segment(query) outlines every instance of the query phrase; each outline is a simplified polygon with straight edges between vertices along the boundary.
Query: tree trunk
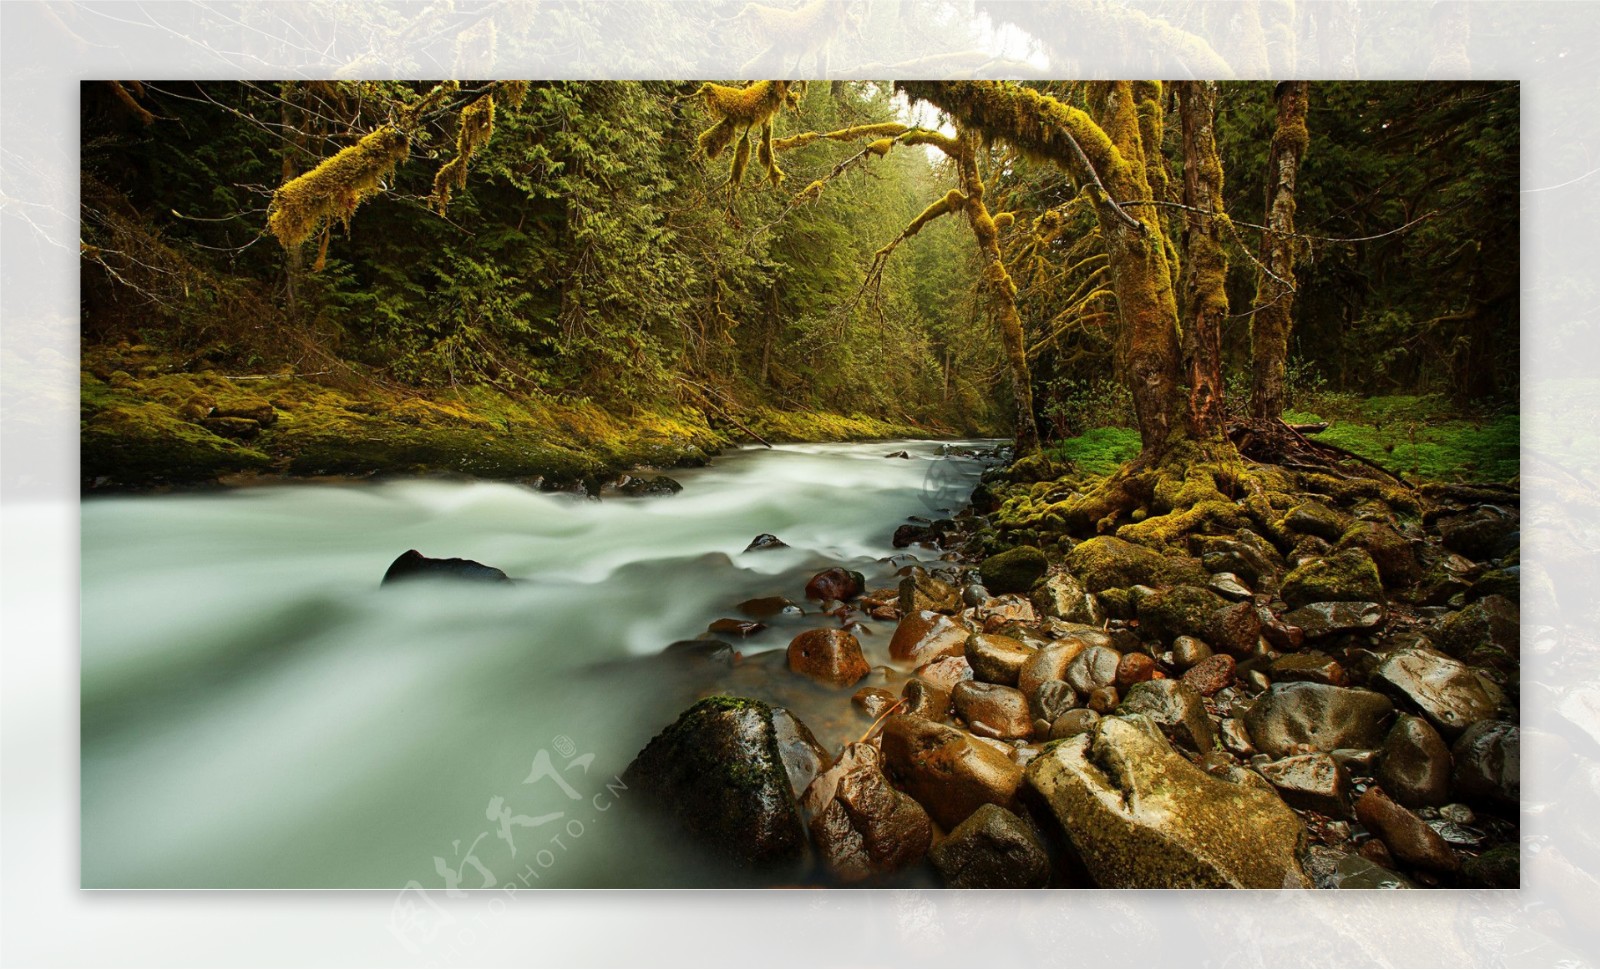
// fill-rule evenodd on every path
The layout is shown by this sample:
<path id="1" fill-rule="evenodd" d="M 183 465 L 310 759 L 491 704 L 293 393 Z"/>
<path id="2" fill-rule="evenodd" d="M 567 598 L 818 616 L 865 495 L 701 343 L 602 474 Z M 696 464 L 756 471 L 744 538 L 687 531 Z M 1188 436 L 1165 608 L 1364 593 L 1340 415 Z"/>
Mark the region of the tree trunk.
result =
<path id="1" fill-rule="evenodd" d="M 1295 190 L 1299 164 L 1309 139 L 1306 124 L 1309 84 L 1301 80 L 1279 83 L 1276 94 L 1278 106 L 1277 127 L 1273 137 L 1268 164 L 1265 204 L 1267 230 L 1263 236 L 1261 261 L 1267 272 L 1260 272 L 1252 319 L 1251 347 L 1252 367 L 1252 416 L 1258 423 L 1277 420 L 1285 405 L 1285 378 L 1294 290 L 1294 261 L 1297 248 L 1294 234 Z"/>
<path id="2" fill-rule="evenodd" d="M 1220 215 L 1223 211 L 1222 172 L 1215 142 L 1214 123 L 1217 98 L 1216 82 L 1194 81 L 1177 84 L 1182 128 L 1184 165 L 1185 238 L 1183 276 L 1183 319 L 1187 324 L 1185 339 L 1190 390 L 1186 416 L 1188 433 L 1198 441 L 1221 438 L 1225 418 L 1221 331 L 1229 309 L 1225 288 L 1227 263 L 1222 246 Z"/>

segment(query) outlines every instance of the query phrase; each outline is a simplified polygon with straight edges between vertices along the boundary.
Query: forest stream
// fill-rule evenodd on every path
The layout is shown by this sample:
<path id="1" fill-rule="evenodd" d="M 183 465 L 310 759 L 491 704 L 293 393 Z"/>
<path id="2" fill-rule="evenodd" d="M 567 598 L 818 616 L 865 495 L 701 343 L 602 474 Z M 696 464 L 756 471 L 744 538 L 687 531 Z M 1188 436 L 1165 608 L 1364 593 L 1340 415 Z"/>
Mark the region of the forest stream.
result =
<path id="1" fill-rule="evenodd" d="M 985 462 L 969 456 L 989 442 L 908 442 L 757 447 L 729 452 L 709 467 L 674 472 L 684 490 L 673 497 L 589 500 L 482 481 L 416 480 L 348 484 L 298 483 L 213 492 L 87 499 L 82 518 L 82 813 L 84 886 L 219 887 L 445 887 L 435 856 L 463 887 L 508 883 L 530 864 L 544 887 L 692 883 L 670 840 L 651 840 L 661 859 L 639 858 L 609 808 L 628 794 L 606 790 L 648 740 L 700 695 L 726 690 L 788 706 L 835 752 L 871 724 L 848 705 L 849 692 L 816 687 L 782 669 L 782 648 L 819 617 L 801 593 L 810 575 L 834 564 L 864 572 L 870 588 L 890 585 L 907 555 L 889 544 L 894 527 L 911 515 L 936 519 L 962 507 Z M 662 648 L 700 635 L 718 618 L 746 619 L 735 604 L 766 595 L 787 597 L 811 615 L 778 615 L 764 632 L 734 641 L 746 660 L 736 666 Z M 378 587 L 391 560 L 411 547 L 433 557 L 466 557 L 500 568 L 519 582 L 508 585 L 424 582 Z M 892 624 L 870 621 L 857 633 L 869 662 L 885 665 Z M 789 548 L 742 551 L 761 533 L 777 534 Z M 542 753 L 562 776 L 525 782 Z M 505 841 L 489 805 L 513 818 Z"/>

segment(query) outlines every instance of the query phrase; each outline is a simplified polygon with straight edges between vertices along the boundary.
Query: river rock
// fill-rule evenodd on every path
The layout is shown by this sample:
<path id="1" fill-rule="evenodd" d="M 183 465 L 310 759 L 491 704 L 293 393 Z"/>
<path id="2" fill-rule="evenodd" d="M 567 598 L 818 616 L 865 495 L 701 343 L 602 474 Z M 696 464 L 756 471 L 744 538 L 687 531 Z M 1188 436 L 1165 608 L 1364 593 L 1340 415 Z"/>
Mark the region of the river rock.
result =
<path id="1" fill-rule="evenodd" d="M 1030 710 L 1037 717 L 1047 721 L 1053 721 L 1062 714 L 1078 706 L 1078 696 L 1071 686 L 1064 681 L 1058 680 L 1048 680 L 1041 684 L 1030 696 Z"/>
<path id="2" fill-rule="evenodd" d="M 770 596 L 748 599 L 739 603 L 736 608 L 739 612 L 757 619 L 764 620 L 779 616 L 803 616 L 803 610 L 791 601 L 781 596 Z"/>
<path id="3" fill-rule="evenodd" d="M 990 683 L 1016 686 L 1021 667 L 1036 651 L 1020 641 L 1009 637 L 990 634 L 973 634 L 966 641 L 965 656 L 976 678 Z"/>
<path id="4" fill-rule="evenodd" d="M 632 801 L 670 819 L 685 834 L 706 846 L 714 857 L 739 869 L 765 872 L 792 871 L 807 855 L 806 835 L 787 771 L 779 755 L 772 708 L 759 701 L 715 696 L 698 702 L 648 743 L 622 775 Z"/>
<path id="5" fill-rule="evenodd" d="M 1225 749 L 1237 757 L 1248 758 L 1254 755 L 1256 751 L 1241 720 L 1235 717 L 1225 717 L 1220 720 L 1217 733 Z"/>
<path id="6" fill-rule="evenodd" d="M 921 718 L 905 715 L 892 715 L 886 720 L 882 736 L 882 750 L 888 775 L 927 809 L 930 816 L 945 830 L 953 829 L 985 803 L 1010 806 L 1022 781 L 1022 769 L 1003 753 L 955 729 Z"/>
<path id="7" fill-rule="evenodd" d="M 833 765 L 833 759 L 805 724 L 786 709 L 775 706 L 772 710 L 772 723 L 776 745 L 794 794 L 798 798 L 816 776 Z"/>
<path id="8" fill-rule="evenodd" d="M 969 730 L 980 736 L 1002 739 L 1026 739 L 1033 734 L 1033 721 L 1026 696 L 1014 688 L 991 683 L 967 681 L 957 685 L 950 697 L 957 715 L 968 723 Z"/>
<path id="9" fill-rule="evenodd" d="M 1319 502 L 1309 501 L 1295 506 L 1284 515 L 1280 523 L 1283 529 L 1299 534 L 1315 536 L 1330 542 L 1338 541 L 1342 537 L 1350 516 L 1333 510 Z"/>
<path id="10" fill-rule="evenodd" d="M 1385 739 L 1376 778 L 1388 794 L 1403 805 L 1413 808 L 1442 805 L 1449 801 L 1452 766 L 1451 752 L 1436 730 L 1423 718 L 1401 714 Z"/>
<path id="11" fill-rule="evenodd" d="M 1520 732 L 1517 725 L 1504 721 L 1480 721 L 1466 730 L 1452 748 L 1455 790 L 1459 797 L 1483 803 L 1497 803 L 1506 808 L 1514 808 L 1520 803 Z"/>
<path id="12" fill-rule="evenodd" d="M 1293 812 L 1274 794 L 1213 778 L 1177 753 L 1146 717 L 1131 715 L 1101 719 L 1091 730 L 1049 747 L 1027 767 L 1027 782 L 1048 807 L 1096 884 L 1103 887 L 1152 888 L 1231 887 L 1241 888 L 1304 888 L 1310 885 L 1297 860 L 1307 844 L 1305 830 Z"/>
<path id="13" fill-rule="evenodd" d="M 1191 551 L 1199 555 L 1204 569 L 1214 575 L 1233 575 L 1257 588 L 1273 585 L 1285 567 L 1279 552 L 1262 537 L 1248 530 L 1240 530 L 1233 536 L 1190 536 Z"/>
<path id="14" fill-rule="evenodd" d="M 1517 520 L 1509 513 L 1493 506 L 1483 506 L 1467 512 L 1439 519 L 1435 524 L 1446 548 L 1475 560 L 1489 560 L 1503 555 L 1515 548 L 1514 536 L 1518 528 Z"/>
<path id="15" fill-rule="evenodd" d="M 1398 699 L 1414 705 L 1448 738 L 1454 738 L 1474 723 L 1494 716 L 1500 704 L 1499 692 L 1467 666 L 1443 654 L 1425 647 L 1415 646 L 1397 650 L 1388 656 L 1376 670 L 1372 679 L 1373 685 Z"/>
<path id="16" fill-rule="evenodd" d="M 1048 562 L 1043 552 L 1036 547 L 1023 545 L 997 554 L 984 560 L 980 567 L 983 584 L 996 594 L 1017 593 L 1028 593 L 1036 582 L 1043 576 L 1048 568 Z"/>
<path id="17" fill-rule="evenodd" d="M 917 544 L 936 544 L 938 540 L 938 534 L 930 525 L 907 523 L 898 526 L 892 536 L 891 541 L 894 548 L 904 548 Z"/>
<path id="18" fill-rule="evenodd" d="M 1227 601 L 1210 590 L 1197 586 L 1180 585 L 1142 597 L 1137 604 L 1137 614 L 1142 634 L 1168 643 L 1179 636 L 1209 636 L 1211 614 L 1228 607 Z"/>
<path id="19" fill-rule="evenodd" d="M 1119 714 L 1136 714 L 1145 716 L 1170 739 L 1182 747 L 1203 755 L 1212 751 L 1214 744 L 1212 727 L 1201 696 L 1194 688 L 1180 681 L 1156 680 L 1135 684 L 1117 710 Z"/>
<path id="20" fill-rule="evenodd" d="M 956 684 L 974 679 L 974 673 L 965 657 L 944 656 L 917 667 L 912 675 L 948 693 L 954 690 Z"/>
<path id="21" fill-rule="evenodd" d="M 1424 821 L 1387 796 L 1381 787 L 1373 786 L 1355 804 L 1355 816 L 1367 829 L 1381 838 L 1394 857 L 1403 863 L 1436 873 L 1453 873 L 1459 868 L 1459 860 L 1444 839 Z"/>
<path id="22" fill-rule="evenodd" d="M 1339 687 L 1347 686 L 1348 678 L 1342 666 L 1330 656 L 1318 651 L 1304 651 L 1306 652 L 1285 654 L 1273 660 L 1268 669 L 1272 681 L 1279 683 L 1306 682 Z"/>
<path id="23" fill-rule="evenodd" d="M 1305 605 L 1284 615 L 1283 622 L 1300 627 L 1306 639 L 1312 640 L 1324 638 L 1344 633 L 1365 633 L 1381 628 L 1385 618 L 1385 611 L 1381 604 L 1369 602 L 1319 602 Z"/>
<path id="24" fill-rule="evenodd" d="M 1238 576 L 1230 572 L 1221 572 L 1212 575 L 1208 585 L 1209 589 L 1227 599 L 1235 601 L 1243 601 L 1250 600 L 1253 596 L 1252 591 L 1241 582 Z"/>
<path id="25" fill-rule="evenodd" d="M 1485 646 L 1496 648 L 1514 658 L 1519 656 L 1521 627 L 1519 610 L 1515 602 L 1502 595 L 1489 595 L 1470 604 L 1461 610 L 1446 616 L 1439 622 L 1437 640 L 1441 651 L 1453 657 L 1468 659 Z"/>
<path id="26" fill-rule="evenodd" d="M 1256 748 L 1274 759 L 1300 753 L 1302 745 L 1317 751 L 1330 752 L 1339 748 L 1376 748 L 1382 740 L 1394 707 L 1388 699 L 1372 691 L 1333 687 L 1314 683 L 1301 682 L 1273 685 L 1261 694 L 1244 716 L 1245 726 Z"/>
<path id="27" fill-rule="evenodd" d="M 904 615 L 898 624 L 890 642 L 890 654 L 894 659 L 919 665 L 944 656 L 963 656 L 969 632 L 949 616 L 925 610 Z"/>
<path id="28" fill-rule="evenodd" d="M 1080 637 L 1075 636 L 1053 641 L 1030 656 L 1019 670 L 1017 687 L 1030 697 L 1046 680 L 1063 680 L 1067 669 L 1076 657 L 1090 647 L 1089 642 Z"/>
<path id="29" fill-rule="evenodd" d="M 838 765 L 808 789 L 803 803 L 813 814 L 809 832 L 824 864 L 835 877 L 850 883 L 880 874 L 893 872 L 914 864 L 926 854 L 932 838 L 932 826 L 926 811 L 912 798 L 894 789 L 880 769 L 880 754 L 874 746 L 857 743 L 846 747 Z"/>
<path id="30" fill-rule="evenodd" d="M 421 579 L 440 579 L 495 583 L 509 583 L 509 578 L 503 571 L 472 560 L 457 558 L 434 559 L 425 556 L 413 549 L 405 552 L 392 562 L 379 585 L 387 585 L 404 580 Z"/>
<path id="31" fill-rule="evenodd" d="M 1263 631 L 1262 620 L 1256 607 L 1246 601 L 1216 610 L 1209 616 L 1205 635 L 1206 642 L 1212 647 L 1241 658 L 1246 657 L 1254 652 Z"/>
<path id="32" fill-rule="evenodd" d="M 681 491 L 683 486 L 675 480 L 663 475 L 656 476 L 628 476 L 618 487 L 619 493 L 631 497 L 654 497 L 674 495 Z"/>
<path id="33" fill-rule="evenodd" d="M 1067 666 L 1062 678 L 1079 693 L 1086 695 L 1096 690 L 1114 685 L 1121 655 L 1110 647 L 1094 646 L 1079 653 Z"/>
<path id="34" fill-rule="evenodd" d="M 1461 881 L 1466 887 L 1494 889 L 1516 889 L 1520 887 L 1520 855 L 1519 846 L 1515 844 L 1505 844 L 1489 849 L 1480 855 L 1463 861 L 1461 871 Z"/>
<path id="35" fill-rule="evenodd" d="M 960 595 L 952 585 L 922 571 L 902 577 L 898 590 L 898 605 L 902 615 L 923 611 L 954 613 L 961 609 Z"/>
<path id="36" fill-rule="evenodd" d="M 852 694 L 851 703 L 866 716 L 875 720 L 885 711 L 896 703 L 900 698 L 891 691 L 880 687 L 865 687 Z"/>
<path id="37" fill-rule="evenodd" d="M 773 534 L 764 534 L 757 535 L 745 548 L 745 552 L 784 548 L 788 548 L 787 544 Z"/>
<path id="38" fill-rule="evenodd" d="M 1185 671 L 1213 655 L 1211 648 L 1201 639 L 1194 637 L 1179 637 L 1173 642 L 1172 649 L 1173 664 L 1181 671 Z"/>
<path id="39" fill-rule="evenodd" d="M 1109 685 L 1090 691 L 1085 700 L 1085 704 L 1090 710 L 1103 715 L 1112 713 L 1120 702 L 1120 695 L 1115 686 Z"/>
<path id="40" fill-rule="evenodd" d="M 1283 580 L 1279 594 L 1292 609 L 1318 602 L 1370 602 L 1383 600 L 1383 590 L 1377 568 L 1369 554 L 1364 550 L 1357 548 L 1320 558 L 1313 558 L 1292 570 Z"/>
<path id="41" fill-rule="evenodd" d="M 1160 674 L 1154 659 L 1145 654 L 1129 652 L 1122 655 L 1116 671 L 1115 684 L 1119 690 L 1124 693 L 1135 684 L 1154 679 Z"/>
<path id="42" fill-rule="evenodd" d="M 1232 685 L 1235 679 L 1236 663 L 1232 656 L 1222 654 L 1211 657 L 1195 665 L 1183 674 L 1181 682 L 1204 696 L 1210 697 Z"/>
<path id="43" fill-rule="evenodd" d="M 747 637 L 757 634 L 767 629 L 766 624 L 749 620 L 742 620 L 734 618 L 721 618 L 712 622 L 707 628 L 709 633 L 728 636 Z"/>
<path id="44" fill-rule="evenodd" d="M 923 680 L 913 677 L 905 683 L 902 689 L 902 697 L 905 702 L 901 709 L 906 714 L 934 721 L 942 721 L 952 713 L 951 697 L 950 692 Z"/>
<path id="45" fill-rule="evenodd" d="M 1338 540 L 1336 549 L 1360 548 L 1367 552 L 1377 567 L 1381 580 L 1386 587 L 1399 588 L 1412 585 L 1421 578 L 1422 572 L 1412 541 L 1386 523 L 1358 520 L 1353 522 Z"/>
<path id="46" fill-rule="evenodd" d="M 833 687 L 845 687 L 853 685 L 866 676 L 870 669 L 862 653 L 859 641 L 850 633 L 837 629 L 820 629 L 802 632 L 789 643 L 787 654 L 788 665 L 791 670 Z"/>
<path id="47" fill-rule="evenodd" d="M 1088 593 L 1071 574 L 1063 571 L 1051 574 L 1033 589 L 1031 596 L 1033 604 L 1041 615 L 1098 627 L 1104 624 L 1106 617 L 1104 611 L 1093 594 Z"/>
<path id="48" fill-rule="evenodd" d="M 1335 818 L 1351 818 L 1350 781 L 1345 772 L 1329 754 L 1316 753 L 1286 758 L 1261 764 L 1256 768 L 1261 775 L 1274 785 L 1285 802 L 1291 806 Z"/>
<path id="49" fill-rule="evenodd" d="M 860 595 L 865 589 L 865 580 L 861 573 L 844 569 L 840 567 L 831 567 L 814 575 L 808 582 L 805 588 L 805 594 L 808 599 L 823 601 L 847 601 Z"/>
<path id="50" fill-rule="evenodd" d="M 1050 860 L 1042 843 L 1028 824 L 1011 812 L 991 803 L 981 806 L 932 850 L 929 857 L 949 888 L 984 889 L 1032 889 L 1047 886 L 1050 876 Z"/>
<path id="51" fill-rule="evenodd" d="M 1086 708 L 1078 708 L 1061 713 L 1050 725 L 1049 736 L 1051 740 L 1070 738 L 1090 730 L 1100 719 L 1101 715 Z"/>

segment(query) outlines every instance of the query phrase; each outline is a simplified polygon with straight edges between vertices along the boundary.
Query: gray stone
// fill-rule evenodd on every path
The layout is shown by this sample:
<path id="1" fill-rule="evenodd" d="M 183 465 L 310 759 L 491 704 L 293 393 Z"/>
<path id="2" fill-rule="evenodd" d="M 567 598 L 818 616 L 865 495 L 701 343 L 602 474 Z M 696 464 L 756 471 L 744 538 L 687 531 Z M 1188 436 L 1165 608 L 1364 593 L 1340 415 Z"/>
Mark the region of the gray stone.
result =
<path id="1" fill-rule="evenodd" d="M 1212 727 L 1201 696 L 1195 689 L 1179 681 L 1163 679 L 1141 682 L 1132 687 L 1118 709 L 1118 714 L 1140 714 L 1147 717 L 1178 745 L 1204 755 L 1214 748 Z"/>
<path id="2" fill-rule="evenodd" d="M 1286 654 L 1274 660 L 1268 670 L 1273 681 L 1278 683 L 1307 682 L 1343 687 L 1347 685 L 1347 676 L 1342 666 L 1331 657 L 1316 650 L 1296 653 Z"/>
<path id="3" fill-rule="evenodd" d="M 1099 714 L 1086 708 L 1079 708 L 1064 712 L 1052 722 L 1049 732 L 1050 740 L 1056 740 L 1073 737 L 1091 729 L 1100 718 Z"/>
<path id="4" fill-rule="evenodd" d="M 1302 747 L 1325 752 L 1348 747 L 1376 748 L 1380 744 L 1393 707 L 1388 699 L 1375 692 L 1300 682 L 1273 685 L 1260 696 L 1245 715 L 1245 725 L 1257 749 L 1275 758 L 1303 752 Z"/>
<path id="5" fill-rule="evenodd" d="M 1041 615 L 1097 627 L 1105 622 L 1106 616 L 1097 599 L 1085 590 L 1070 573 L 1058 572 L 1048 576 L 1031 591 L 1032 602 Z"/>
<path id="6" fill-rule="evenodd" d="M 1209 589 L 1230 600 L 1239 601 L 1249 600 L 1253 595 L 1251 590 L 1245 586 L 1235 574 L 1230 572 L 1221 572 L 1213 575 L 1208 585 Z"/>
<path id="7" fill-rule="evenodd" d="M 1172 646 L 1173 664 L 1181 671 L 1185 671 L 1212 656 L 1212 650 L 1203 640 L 1193 637 L 1183 636 L 1176 639 Z"/>
<path id="8" fill-rule="evenodd" d="M 1081 694 L 1088 694 L 1098 689 L 1113 685 L 1121 655 L 1111 648 L 1095 646 L 1081 652 L 1067 666 L 1062 678 Z"/>
<path id="9" fill-rule="evenodd" d="M 1457 795 L 1466 799 L 1499 804 L 1506 807 L 1516 807 L 1520 800 L 1520 732 L 1517 725 L 1503 721 L 1481 721 L 1466 730 L 1456 742 L 1452 750 L 1454 765 L 1454 784 Z"/>
<path id="10" fill-rule="evenodd" d="M 1394 697 L 1415 706 L 1448 738 L 1453 738 L 1476 722 L 1493 717 L 1500 705 L 1501 696 L 1497 688 L 1464 664 L 1436 651 L 1422 647 L 1409 647 L 1394 652 L 1381 663 L 1373 675 L 1372 685 Z"/>
<path id="11" fill-rule="evenodd" d="M 1147 717 L 1131 715 L 1103 718 L 1092 730 L 1049 748 L 1027 766 L 1026 779 L 1048 807 L 1095 882 L 1102 887 L 1133 888 L 1304 888 L 1310 885 L 1297 860 L 1306 846 L 1305 830 L 1293 812 L 1276 795 L 1211 777 L 1174 750 Z"/>
<path id="12" fill-rule="evenodd" d="M 1364 633 L 1376 630 L 1384 623 L 1385 611 L 1382 605 L 1372 602 L 1341 602 L 1311 603 L 1285 614 L 1282 618 L 1285 623 L 1300 627 L 1307 639 L 1318 639 L 1344 633 Z"/>
<path id="13" fill-rule="evenodd" d="M 1423 718 L 1401 714 L 1383 743 L 1382 757 L 1376 779 L 1395 800 L 1408 807 L 1438 806 L 1448 802 L 1450 795 L 1452 763 L 1450 750 L 1433 726 Z"/>
<path id="14" fill-rule="evenodd" d="M 993 889 L 1019 889 L 1042 888 L 1049 883 L 1050 860 L 1040 839 L 1025 822 L 1014 814 L 993 804 L 985 804 L 973 813 L 932 850 L 929 857 L 950 888 Z"/>
<path id="15" fill-rule="evenodd" d="M 1031 709 L 1033 713 L 1047 721 L 1053 721 L 1067 711 L 1078 706 L 1078 695 L 1064 680 L 1045 681 L 1034 693 L 1031 702 Z"/>
<path id="16" fill-rule="evenodd" d="M 1349 778 L 1330 755 L 1321 753 L 1290 757 L 1258 766 L 1259 773 L 1275 786 L 1285 801 L 1292 806 L 1336 818 L 1349 818 L 1351 814 Z"/>

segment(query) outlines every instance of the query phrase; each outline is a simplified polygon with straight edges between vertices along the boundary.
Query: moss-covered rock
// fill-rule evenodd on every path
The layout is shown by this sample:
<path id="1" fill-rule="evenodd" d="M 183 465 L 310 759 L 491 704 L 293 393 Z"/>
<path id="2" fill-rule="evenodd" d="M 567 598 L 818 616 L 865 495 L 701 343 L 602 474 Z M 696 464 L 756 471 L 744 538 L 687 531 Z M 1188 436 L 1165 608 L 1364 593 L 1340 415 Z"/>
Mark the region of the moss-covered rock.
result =
<path id="1" fill-rule="evenodd" d="M 1366 550 L 1357 548 L 1346 550 L 1329 557 L 1312 559 L 1297 567 L 1284 577 L 1280 591 L 1282 598 L 1293 608 L 1316 602 L 1344 601 L 1361 602 L 1383 602 L 1383 587 L 1376 564 Z"/>
<path id="2" fill-rule="evenodd" d="M 994 594 L 1027 593 L 1045 574 L 1049 565 L 1045 554 L 1037 547 L 1023 545 L 987 558 L 982 564 L 980 570 L 984 584 Z"/>
<path id="3" fill-rule="evenodd" d="M 1107 589 L 1140 585 L 1161 585 L 1175 583 L 1204 584 L 1206 576 L 1196 559 L 1180 555 L 1165 555 L 1152 549 L 1112 536 L 1100 536 L 1078 544 L 1067 556 L 1066 565 L 1088 592 L 1097 593 Z"/>
<path id="4" fill-rule="evenodd" d="M 1338 541 L 1345 531 L 1350 520 L 1348 515 L 1334 510 L 1319 502 L 1307 501 L 1293 506 L 1283 517 L 1278 527 L 1285 532 L 1300 535 L 1313 535 L 1331 542 Z"/>
<path id="5" fill-rule="evenodd" d="M 1410 586 L 1421 578 L 1422 572 L 1411 541 L 1391 526 L 1385 523 L 1357 520 L 1339 538 L 1336 547 L 1340 551 L 1354 548 L 1364 550 L 1372 557 L 1385 587 L 1398 588 Z"/>
<path id="6" fill-rule="evenodd" d="M 1208 589 L 1187 585 L 1178 585 L 1142 598 L 1138 601 L 1137 614 L 1142 631 L 1168 644 L 1179 636 L 1210 637 L 1210 617 L 1216 612 L 1228 606 L 1227 601 Z"/>

